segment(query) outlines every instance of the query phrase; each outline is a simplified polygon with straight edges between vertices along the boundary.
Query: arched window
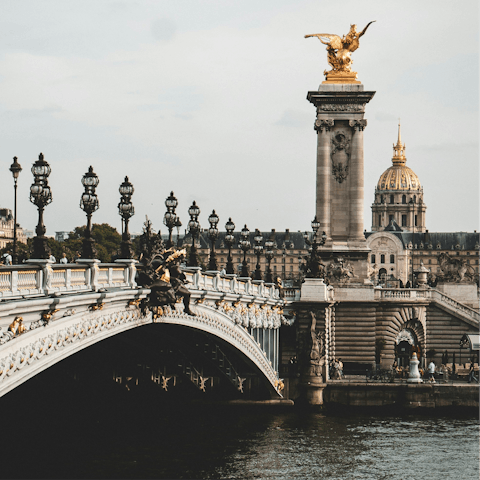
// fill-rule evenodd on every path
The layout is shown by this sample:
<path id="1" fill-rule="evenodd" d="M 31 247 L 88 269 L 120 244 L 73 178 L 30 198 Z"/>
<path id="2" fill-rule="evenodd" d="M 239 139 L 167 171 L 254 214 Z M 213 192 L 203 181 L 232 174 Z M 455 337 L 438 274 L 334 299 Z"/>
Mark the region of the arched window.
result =
<path id="1" fill-rule="evenodd" d="M 406 204 L 407 203 L 406 200 L 406 195 L 402 195 L 402 204 Z"/>
<path id="2" fill-rule="evenodd" d="M 384 202 L 384 195 L 382 194 L 380 198 L 381 199 L 380 202 L 381 203 L 383 204 Z"/>
<path id="3" fill-rule="evenodd" d="M 394 196 L 392 193 L 390 196 L 390 204 L 394 204 Z"/>
<path id="4" fill-rule="evenodd" d="M 395 263 L 395 255 L 391 254 L 390 257 L 390 262 L 391 264 Z"/>
<path id="5" fill-rule="evenodd" d="M 371 263 L 374 264 L 376 260 L 375 254 L 372 254 L 371 257 Z"/>
<path id="6" fill-rule="evenodd" d="M 380 263 L 383 264 L 385 263 L 385 256 L 383 253 L 380 258 L 381 258 Z"/>

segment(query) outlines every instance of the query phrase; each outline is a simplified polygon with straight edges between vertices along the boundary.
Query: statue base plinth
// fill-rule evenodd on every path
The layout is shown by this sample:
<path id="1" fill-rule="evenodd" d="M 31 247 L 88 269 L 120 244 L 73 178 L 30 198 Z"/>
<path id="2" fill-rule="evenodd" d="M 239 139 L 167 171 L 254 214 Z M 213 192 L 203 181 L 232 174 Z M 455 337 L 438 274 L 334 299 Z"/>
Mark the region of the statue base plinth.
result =
<path id="1" fill-rule="evenodd" d="M 357 72 L 326 72 L 326 80 L 321 83 L 323 84 L 361 84 L 361 82 L 357 80 Z"/>
<path id="2" fill-rule="evenodd" d="M 303 381 L 301 385 L 303 392 L 303 398 L 306 403 L 310 405 L 323 405 L 323 391 L 327 385 L 324 382 L 322 377 L 312 376 L 304 376 Z"/>

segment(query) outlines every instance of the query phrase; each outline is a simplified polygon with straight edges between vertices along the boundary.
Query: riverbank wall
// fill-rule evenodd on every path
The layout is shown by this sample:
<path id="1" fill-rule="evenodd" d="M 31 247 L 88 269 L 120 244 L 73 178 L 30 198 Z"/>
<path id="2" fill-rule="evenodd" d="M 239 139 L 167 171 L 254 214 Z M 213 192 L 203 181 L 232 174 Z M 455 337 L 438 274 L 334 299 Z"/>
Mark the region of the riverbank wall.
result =
<path id="1" fill-rule="evenodd" d="M 402 409 L 460 407 L 479 408 L 479 386 L 468 384 L 432 384 L 428 383 L 422 384 L 389 384 L 333 382 L 327 384 L 323 391 L 323 404 L 327 407 L 397 407 Z"/>

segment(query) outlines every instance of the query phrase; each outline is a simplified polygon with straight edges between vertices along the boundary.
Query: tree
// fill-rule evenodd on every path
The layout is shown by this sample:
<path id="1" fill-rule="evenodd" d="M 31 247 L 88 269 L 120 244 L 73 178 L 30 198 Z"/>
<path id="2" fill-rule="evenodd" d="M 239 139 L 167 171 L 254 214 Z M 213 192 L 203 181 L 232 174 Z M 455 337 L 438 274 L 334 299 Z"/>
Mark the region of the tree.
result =
<path id="1" fill-rule="evenodd" d="M 121 236 L 115 228 L 105 223 L 101 224 L 93 224 L 92 231 L 92 237 L 95 242 L 95 246 L 97 253 L 96 257 L 103 263 L 111 262 L 117 256 L 119 252 L 121 241 Z M 73 232 L 70 233 L 69 239 L 64 241 L 65 247 L 72 251 L 81 253 L 84 234 L 86 226 L 82 226 L 80 227 L 76 227 Z"/>
<path id="2" fill-rule="evenodd" d="M 107 224 L 94 224 L 92 228 L 92 236 L 95 241 L 95 247 L 98 253 L 96 257 L 103 263 L 107 263 L 113 261 L 118 254 L 120 248 L 121 236 L 114 227 Z M 81 226 L 76 228 L 70 234 L 67 240 L 60 242 L 52 238 L 47 238 L 48 246 L 58 262 L 65 253 L 69 262 L 72 262 L 77 255 L 81 256 L 84 233 L 86 226 Z M 29 238 L 26 245 L 17 241 L 17 252 L 19 263 L 31 257 L 33 239 Z M 0 255 L 9 250 L 13 252 L 13 243 L 8 243 L 5 248 L 0 250 Z"/>

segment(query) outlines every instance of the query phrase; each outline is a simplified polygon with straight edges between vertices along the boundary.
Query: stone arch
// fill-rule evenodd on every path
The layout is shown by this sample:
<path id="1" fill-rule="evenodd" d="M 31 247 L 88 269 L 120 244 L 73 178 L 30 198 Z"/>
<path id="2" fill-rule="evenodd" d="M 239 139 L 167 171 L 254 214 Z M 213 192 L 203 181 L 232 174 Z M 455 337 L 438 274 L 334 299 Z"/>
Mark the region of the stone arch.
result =
<path id="1" fill-rule="evenodd" d="M 405 307 L 385 306 L 384 312 L 377 317 L 376 338 L 385 340 L 383 352 L 384 361 L 390 366 L 393 362 L 395 358 L 396 341 L 401 331 L 406 330 L 411 331 L 417 340 L 423 355 L 426 350 L 426 306 Z"/>
<path id="2" fill-rule="evenodd" d="M 105 311 L 89 311 L 62 317 L 45 325 L 39 322 L 28 331 L 6 343 L 0 347 L 0 397 L 49 367 L 78 352 L 98 342 L 130 329 L 153 323 L 167 323 L 188 326 L 211 334 L 229 343 L 249 361 L 266 381 L 273 396 L 282 396 L 277 389 L 278 377 L 263 351 L 250 335 L 243 324 L 245 320 L 244 315 L 236 319 L 235 311 L 227 313 L 213 307 L 202 305 L 195 305 L 196 316 L 184 314 L 182 310 L 174 310 L 167 308 L 162 316 L 156 318 L 150 313 L 143 315 L 139 308 L 134 306 L 121 308 L 117 305 L 109 308 Z M 278 328 L 281 322 L 279 314 L 258 314 L 258 318 L 246 318 L 250 322 L 262 323 L 264 328 Z"/>

